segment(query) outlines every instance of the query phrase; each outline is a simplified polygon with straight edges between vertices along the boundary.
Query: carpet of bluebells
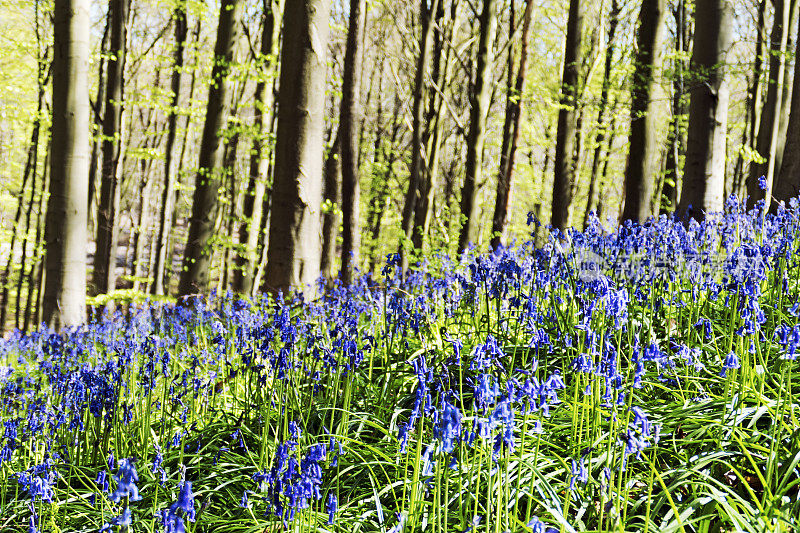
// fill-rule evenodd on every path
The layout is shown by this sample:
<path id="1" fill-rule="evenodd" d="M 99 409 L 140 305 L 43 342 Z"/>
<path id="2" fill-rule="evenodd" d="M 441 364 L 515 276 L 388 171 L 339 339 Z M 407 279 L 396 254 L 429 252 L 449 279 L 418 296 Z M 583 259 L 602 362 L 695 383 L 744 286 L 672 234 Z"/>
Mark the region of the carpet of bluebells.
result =
<path id="1" fill-rule="evenodd" d="M 667 218 L 607 231 L 595 218 L 585 232 L 551 232 L 541 247 L 528 243 L 487 254 L 467 253 L 457 259 L 433 255 L 405 273 L 391 256 L 379 277 L 365 276 L 351 288 L 327 287 L 318 298 L 240 300 L 228 295 L 179 306 L 156 304 L 118 309 L 76 329 L 10 335 L 0 343 L 0 477 L 0 531 L 217 532 L 340 531 L 354 532 L 792 531 L 800 527 L 800 447 L 798 349 L 800 342 L 800 211 L 796 202 L 774 214 L 748 213 L 732 199 L 724 213 L 687 226 Z"/>

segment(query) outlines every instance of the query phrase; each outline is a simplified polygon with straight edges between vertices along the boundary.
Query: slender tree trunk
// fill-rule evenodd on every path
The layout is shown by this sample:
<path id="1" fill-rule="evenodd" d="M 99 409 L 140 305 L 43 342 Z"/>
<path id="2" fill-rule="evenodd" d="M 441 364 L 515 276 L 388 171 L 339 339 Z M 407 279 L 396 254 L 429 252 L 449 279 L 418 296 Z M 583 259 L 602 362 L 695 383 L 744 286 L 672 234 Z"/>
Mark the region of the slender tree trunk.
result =
<path id="1" fill-rule="evenodd" d="M 773 25 L 770 37 L 770 50 L 769 75 L 766 99 L 761 114 L 756 145 L 757 152 L 765 161 L 751 163 L 750 170 L 746 184 L 748 197 L 748 204 L 751 208 L 755 203 L 768 197 L 772 188 L 777 153 L 778 139 L 780 129 L 782 100 L 784 94 L 785 62 L 788 35 L 793 17 L 795 2 L 791 0 L 774 0 L 775 11 Z M 762 189 L 759 182 L 761 177 L 766 178 L 766 188 Z"/>
<path id="2" fill-rule="evenodd" d="M 390 181 L 394 175 L 394 164 L 396 160 L 396 146 L 401 127 L 400 114 L 402 102 L 398 94 L 395 94 L 395 99 L 392 123 L 392 131 L 388 145 L 383 144 L 381 148 L 381 157 L 384 162 L 383 171 L 383 176 L 376 194 L 373 198 L 372 206 L 370 210 L 373 215 L 371 227 L 371 234 L 372 250 L 370 256 L 370 272 L 374 273 L 379 259 L 376 255 L 381 231 L 384 213 L 389 199 L 389 187 Z"/>
<path id="3" fill-rule="evenodd" d="M 420 5 L 421 32 L 420 39 L 420 50 L 417 60 L 413 94 L 411 159 L 408 188 L 406 193 L 402 216 L 402 232 L 404 240 L 400 246 L 400 250 L 404 269 L 407 265 L 408 259 L 405 249 L 404 243 L 412 238 L 414 227 L 414 215 L 419 193 L 419 183 L 423 169 L 422 165 L 424 106 L 426 87 L 426 75 L 430 59 L 433 31 L 433 17 L 441 0 L 432 0 L 432 5 L 428 7 L 428 0 L 421 0 Z"/>
<path id="4" fill-rule="evenodd" d="M 761 0 L 759 3 L 757 23 L 757 36 L 756 47 L 754 56 L 753 77 L 748 91 L 747 112 L 749 119 L 746 123 L 746 131 L 748 152 L 756 151 L 757 137 L 761 115 L 760 110 L 763 89 L 761 82 L 763 71 L 763 52 L 766 39 L 765 19 L 768 0 Z M 740 155 L 741 165 L 737 164 L 738 170 L 734 189 L 738 196 L 746 193 L 746 174 L 749 175 L 749 170 L 745 173 L 745 162 L 742 155 Z M 750 165 L 754 165 L 751 160 Z"/>
<path id="5" fill-rule="evenodd" d="M 114 290 L 116 278 L 115 271 L 118 230 L 118 215 L 120 196 L 117 167 L 119 161 L 123 94 L 129 0 L 110 0 L 109 5 L 109 16 L 111 20 L 111 32 L 105 94 L 106 99 L 104 107 L 100 200 L 98 207 L 98 221 L 91 291 L 95 294 L 104 294 Z"/>
<path id="6" fill-rule="evenodd" d="M 151 191 L 150 180 L 148 180 L 149 166 L 143 158 L 141 161 L 141 174 L 138 188 L 140 192 L 139 199 L 139 206 L 136 224 L 137 229 L 134 237 L 133 248 L 132 268 L 133 286 L 134 291 L 138 291 L 141 284 L 141 279 L 145 273 L 144 270 L 144 256 L 145 244 L 147 240 L 148 229 L 150 217 L 150 203 Z"/>
<path id="7" fill-rule="evenodd" d="M 419 199 L 416 207 L 414 224 L 417 230 L 413 233 L 412 240 L 415 249 L 422 249 L 424 239 L 428 236 L 434 209 L 434 196 L 437 188 L 442 148 L 442 138 L 444 123 L 443 115 L 445 103 L 444 92 L 451 80 L 454 63 L 453 45 L 444 47 L 446 42 L 454 43 L 453 37 L 458 34 L 461 19 L 458 12 L 461 1 L 457 0 L 450 5 L 450 21 L 445 35 L 443 26 L 445 13 L 444 3 L 440 1 L 436 25 L 443 30 L 435 33 L 436 37 L 433 53 L 434 59 L 432 77 L 434 89 L 429 96 L 428 110 L 424 138 L 425 153 L 427 157 L 425 172 L 419 183 Z"/>
<path id="8" fill-rule="evenodd" d="M 497 24 L 497 0 L 484 0 L 480 21 L 480 37 L 477 54 L 477 70 L 470 100 L 470 126 L 467 141 L 467 150 L 465 175 L 461 199 L 461 216 L 463 223 L 459 237 L 458 251 L 464 251 L 468 245 L 477 241 L 478 235 L 477 205 L 478 199 L 477 191 L 482 182 L 483 157 L 486 129 L 492 85 L 491 67 L 493 63 L 492 45 L 494 40 Z"/>
<path id="9" fill-rule="evenodd" d="M 167 242 L 170 229 L 173 223 L 174 208 L 172 204 L 175 187 L 175 141 L 177 133 L 182 71 L 184 64 L 184 51 L 188 30 L 187 23 L 186 0 L 179 0 L 173 12 L 174 35 L 173 66 L 170 85 L 171 95 L 168 116 L 167 136 L 164 157 L 164 184 L 160 200 L 160 214 L 154 252 L 155 259 L 151 292 L 156 295 L 163 295 L 166 291 L 164 280 L 168 250 Z"/>
<path id="10" fill-rule="evenodd" d="M 25 308 L 25 317 L 23 323 L 23 331 L 27 333 L 27 328 L 33 318 L 33 325 L 39 325 L 42 309 L 41 300 L 44 271 L 44 255 L 45 251 L 44 240 L 44 201 L 49 185 L 51 150 L 51 144 L 48 139 L 48 146 L 43 167 L 42 183 L 37 201 L 36 216 L 36 251 L 27 279 L 27 284 L 29 288 Z"/>
<path id="11" fill-rule="evenodd" d="M 651 206 L 655 191 L 656 161 L 658 146 L 656 126 L 658 104 L 653 97 L 657 89 L 656 76 L 661 64 L 661 48 L 664 30 L 664 21 L 666 13 L 666 0 L 645 0 L 641 3 L 637 41 L 637 54 L 633 79 L 631 112 L 630 147 L 625 176 L 625 201 L 622 216 L 623 220 L 633 220 L 642 223 L 652 216 Z"/>
<path id="12" fill-rule="evenodd" d="M 288 2 L 285 9 L 284 42 L 282 46 L 273 203 L 270 224 L 265 284 L 272 291 L 288 294 L 291 288 L 312 291 L 319 275 L 320 257 L 320 210 L 322 199 L 322 140 L 324 124 L 324 100 L 330 0 L 302 0 Z"/>
<path id="13" fill-rule="evenodd" d="M 333 279 L 336 258 L 340 208 L 342 175 L 340 151 L 340 134 L 338 130 L 334 141 L 328 152 L 323 171 L 323 198 L 325 206 L 325 210 L 322 216 L 322 243 L 320 268 L 322 277 L 328 280 Z"/>
<path id="14" fill-rule="evenodd" d="M 35 196 L 38 191 L 37 184 L 39 143 L 41 124 L 42 105 L 45 97 L 45 82 L 40 74 L 40 84 L 38 94 L 37 113 L 34 126 L 35 131 L 32 140 L 31 146 L 33 150 L 30 169 L 32 180 L 29 198 L 26 209 L 24 227 L 22 231 L 21 257 L 16 289 L 17 301 L 15 308 L 15 324 L 18 329 L 25 327 L 22 317 L 23 308 L 22 303 L 22 294 L 28 256 L 28 244 L 32 215 L 35 203 Z M 27 288 L 29 293 L 33 290 L 33 286 L 28 283 Z M 5 316 L 0 322 L 0 324 L 5 324 Z M 13 258 L 13 246 L 9 257 Z M 4 293 L 3 303 L 7 297 Z M 5 306 L 2 313 L 5 314 Z"/>
<path id="15" fill-rule="evenodd" d="M 106 17 L 106 22 L 100 48 L 100 57 L 98 62 L 97 93 L 92 107 L 93 123 L 93 131 L 102 132 L 103 118 L 103 111 L 105 99 L 106 76 L 105 69 L 107 64 L 106 59 L 111 23 L 111 17 Z M 101 139 L 93 136 L 90 141 L 92 149 L 90 162 L 88 196 L 88 211 L 89 229 L 93 234 L 96 229 L 94 225 L 95 213 L 94 208 L 96 200 L 96 191 L 97 173 L 99 150 Z"/>
<path id="16" fill-rule="evenodd" d="M 584 218 L 584 228 L 588 223 L 590 214 L 597 209 L 599 198 L 598 176 L 606 133 L 606 115 L 611 84 L 611 72 L 615 47 L 615 39 L 619 18 L 620 9 L 618 0 L 612 0 L 609 23 L 602 84 L 597 121 L 597 132 L 594 139 L 595 143 L 589 179 L 589 188 L 587 196 L 587 206 Z"/>
<path id="17" fill-rule="evenodd" d="M 365 28 L 366 10 L 366 0 L 350 0 L 349 19 L 343 78 L 342 99 L 340 111 L 340 146 L 342 177 L 342 216 L 343 220 L 341 281 L 346 285 L 352 284 L 359 261 L 360 237 L 360 181 L 358 164 L 359 142 L 360 135 L 359 127 L 361 112 L 359 99 L 360 73 L 363 51 L 362 34 Z"/>
<path id="18" fill-rule="evenodd" d="M 673 68 L 675 72 L 673 81 L 672 112 L 668 137 L 668 147 L 664 180 L 660 197 L 661 201 L 659 210 L 660 214 L 670 214 L 677 208 L 678 190 L 682 176 L 680 162 L 686 148 L 685 139 L 684 116 L 686 112 L 686 105 L 684 79 L 685 63 L 681 55 L 687 51 L 686 28 L 687 24 L 685 0 L 679 0 L 673 14 L 675 21 L 675 46 L 676 56 L 673 61 Z"/>
<path id="19" fill-rule="evenodd" d="M 254 95 L 254 130 L 249 169 L 249 184 L 244 196 L 242 221 L 239 227 L 239 238 L 240 252 L 236 258 L 236 266 L 233 277 L 233 291 L 239 294 L 252 295 L 256 270 L 256 257 L 263 213 L 263 205 L 267 182 L 267 132 L 272 121 L 273 95 L 271 79 L 274 65 L 271 59 L 275 51 L 277 38 L 274 28 L 279 27 L 280 8 L 274 0 L 264 0 L 264 25 L 261 41 L 260 55 L 258 61 L 262 73 L 257 82 Z"/>
<path id="20" fill-rule="evenodd" d="M 791 62 L 797 59 L 790 51 L 794 51 L 795 47 L 795 39 L 792 38 L 797 33 L 798 15 L 798 8 L 800 4 L 795 0 L 791 4 L 793 10 L 790 19 L 790 30 L 787 37 L 785 60 L 783 89 L 779 113 L 780 119 L 776 138 L 775 159 L 773 177 L 777 176 L 781 167 L 788 129 L 788 119 L 790 112 L 794 86 L 793 81 L 794 64 Z"/>
<path id="21" fill-rule="evenodd" d="M 504 131 L 509 133 L 504 138 L 501 155 L 496 198 L 493 220 L 491 245 L 493 249 L 497 249 L 501 242 L 506 223 L 515 159 L 520 132 L 520 125 L 523 108 L 522 103 L 524 92 L 527 65 L 528 45 L 530 26 L 534 4 L 533 0 L 528 0 L 524 15 L 519 65 L 516 76 L 516 81 L 511 98 L 508 101 L 506 112 Z"/>
<path id="22" fill-rule="evenodd" d="M 42 109 L 44 97 L 44 87 L 40 86 L 39 90 L 36 116 L 33 123 L 27 157 L 19 192 L 16 212 L 13 223 L 8 257 L 0 279 L 0 284 L 2 288 L 2 299 L 0 303 L 0 331 L 4 331 L 6 323 L 9 304 L 12 266 L 17 262 L 15 256 L 17 236 L 22 230 L 20 226 L 25 202 L 25 193 L 29 179 L 32 178 L 31 197 L 27 214 L 29 218 L 33 201 L 33 196 L 36 190 L 37 162 Z M 19 279 L 23 278 L 27 236 L 27 226 L 23 236 L 21 260 L 22 264 Z M 17 295 L 17 308 L 21 299 L 20 287 L 18 284 Z"/>
<path id="23" fill-rule="evenodd" d="M 733 7 L 730 0 L 710 0 L 696 5 L 696 26 L 704 31 L 695 31 L 691 69 L 694 73 L 708 73 L 692 86 L 690 107 L 684 182 L 678 213 L 681 218 L 690 217 L 700 220 L 708 213 L 721 212 L 723 205 L 723 197 L 729 91 L 726 66 L 728 54 L 732 41 L 732 29 Z"/>
<path id="24" fill-rule="evenodd" d="M 77 325 L 85 321 L 87 215 L 89 151 L 89 127 L 90 123 L 88 81 L 90 22 L 90 0 L 55 0 L 54 11 L 53 113 L 50 193 L 45 226 L 46 258 L 46 274 L 43 303 L 43 320 L 52 327 Z"/>
<path id="25" fill-rule="evenodd" d="M 576 130 L 576 114 L 581 47 L 583 24 L 583 15 L 581 0 L 570 0 L 561 90 L 561 106 L 559 110 L 555 153 L 552 210 L 552 226 L 564 230 L 569 223 L 569 208 L 571 201 L 571 187 L 575 176 L 574 157 Z"/>
<path id="26" fill-rule="evenodd" d="M 791 106 L 788 123 L 786 142 L 782 163 L 774 186 L 773 197 L 778 202 L 787 202 L 800 194 L 800 61 L 796 55 L 794 70 L 793 90 L 791 101 Z M 796 44 L 796 54 L 800 54 L 800 32 Z M 774 211 L 778 204 L 773 202 L 770 207 Z"/>
<path id="27" fill-rule="evenodd" d="M 609 127 L 609 132 L 607 141 L 606 154 L 603 160 L 603 167 L 599 177 L 598 184 L 599 199 L 597 206 L 597 217 L 602 221 L 604 211 L 608 195 L 605 193 L 608 187 L 608 180 L 607 180 L 609 164 L 616 136 L 617 114 L 612 112 L 611 121 Z M 616 98 L 611 106 L 611 110 L 615 110 L 617 106 Z"/>
<path id="28" fill-rule="evenodd" d="M 187 113 L 184 119 L 180 153 L 175 176 L 175 187 L 172 205 L 173 209 L 172 218 L 173 223 L 168 232 L 167 246 L 167 255 L 165 259 L 167 274 L 164 281 L 165 293 L 170 293 L 170 279 L 175 275 L 175 257 L 183 255 L 178 246 L 176 233 L 178 229 L 176 225 L 181 213 L 181 204 L 180 206 L 183 172 L 188 150 L 190 132 L 194 133 L 191 115 Z M 199 66 L 196 60 L 191 69 L 189 88 L 187 102 L 191 105 L 194 97 Z M 190 42 L 197 46 L 201 32 L 202 19 L 199 17 L 191 33 Z"/>
<path id="29" fill-rule="evenodd" d="M 221 136 L 227 120 L 227 79 L 234 52 L 234 45 L 238 37 L 237 27 L 240 23 L 240 13 L 244 2 L 240 0 L 222 0 L 221 4 L 214 55 L 214 65 L 212 71 L 212 83 L 209 89 L 205 123 L 203 130 L 188 237 L 184 255 L 178 293 L 182 296 L 205 292 L 208 287 L 212 250 L 209 243 L 214 233 L 214 224 L 219 201 L 218 194 L 222 169 L 222 149 Z"/>

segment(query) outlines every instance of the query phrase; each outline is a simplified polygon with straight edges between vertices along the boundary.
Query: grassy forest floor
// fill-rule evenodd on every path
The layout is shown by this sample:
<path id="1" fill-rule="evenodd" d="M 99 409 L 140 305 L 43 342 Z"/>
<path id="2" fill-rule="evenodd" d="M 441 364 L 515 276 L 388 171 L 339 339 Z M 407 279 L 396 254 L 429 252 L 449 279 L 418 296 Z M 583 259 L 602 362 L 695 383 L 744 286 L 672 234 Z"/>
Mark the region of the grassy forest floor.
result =
<path id="1" fill-rule="evenodd" d="M 546 246 L 523 245 L 490 253 L 467 253 L 458 260 L 434 254 L 409 272 L 400 271 L 397 257 L 390 257 L 379 278 L 364 277 L 352 287 L 333 286 L 319 298 L 245 301 L 230 296 L 181 307 L 156 303 L 121 309 L 80 328 L 12 335 L 1 342 L 0 397 L 4 429 L 0 443 L 0 531 L 258 532 L 289 531 L 407 532 L 602 531 L 794 531 L 800 515 L 800 435 L 797 348 L 800 343 L 800 212 L 796 205 L 765 217 L 730 202 L 725 215 L 687 226 L 667 219 L 606 232 L 594 219 L 585 232 L 553 233 Z"/>

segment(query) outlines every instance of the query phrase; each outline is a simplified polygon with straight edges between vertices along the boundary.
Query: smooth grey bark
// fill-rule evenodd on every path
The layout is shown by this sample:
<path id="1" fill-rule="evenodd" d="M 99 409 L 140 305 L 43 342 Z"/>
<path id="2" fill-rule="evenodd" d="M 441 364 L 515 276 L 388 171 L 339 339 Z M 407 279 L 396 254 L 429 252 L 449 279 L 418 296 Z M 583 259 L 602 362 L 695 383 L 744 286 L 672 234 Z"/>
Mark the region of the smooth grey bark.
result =
<path id="1" fill-rule="evenodd" d="M 189 230 L 178 290 L 180 297 L 207 291 L 212 253 L 210 242 L 215 230 L 215 221 L 219 201 L 218 197 L 223 163 L 222 135 L 228 115 L 227 79 L 238 34 L 237 29 L 243 4 L 243 0 L 221 0 L 212 72 L 212 82 L 209 89 L 205 122 L 202 135 Z"/>
<path id="2" fill-rule="evenodd" d="M 115 271 L 118 229 L 118 216 L 120 193 L 117 169 L 121 145 L 121 125 L 123 109 L 124 75 L 126 54 L 127 28 L 130 0 L 110 0 L 108 15 L 111 19 L 111 25 L 107 66 L 103 126 L 102 156 L 100 196 L 97 215 L 96 248 L 94 258 L 91 291 L 95 294 L 104 294 L 115 290 L 116 275 Z"/>
<path id="3" fill-rule="evenodd" d="M 480 34 L 476 59 L 477 67 L 470 97 L 470 123 L 467 141 L 467 151 L 464 181 L 461 196 L 461 213 L 462 225 L 459 237 L 458 250 L 463 251 L 471 243 L 475 243 L 478 237 L 477 202 L 477 190 L 482 180 L 483 162 L 486 128 L 491 95 L 492 83 L 491 67 L 493 62 L 493 45 L 497 24 L 497 0 L 484 0 L 480 20 Z"/>
<path id="4" fill-rule="evenodd" d="M 340 275 L 343 284 L 348 285 L 352 283 L 359 260 L 360 236 L 361 227 L 360 218 L 360 182 L 358 158 L 360 131 L 359 127 L 361 112 L 359 99 L 363 48 L 362 35 L 365 27 L 366 13 L 366 0 L 350 0 L 349 21 L 345 57 L 340 115 L 340 148 L 342 175 L 342 259 Z"/>
<path id="5" fill-rule="evenodd" d="M 678 212 L 679 218 L 691 217 L 700 221 L 709 213 L 722 211 L 723 199 L 729 91 L 727 80 L 727 60 L 732 41 L 733 6 L 730 0 L 711 0 L 697 4 L 695 24 L 704 31 L 695 31 L 690 71 L 700 78 L 692 84 L 688 126 L 687 147 L 684 174 L 684 182 Z"/>
<path id="6" fill-rule="evenodd" d="M 581 0 L 570 0 L 560 99 L 561 106 L 559 110 L 555 152 L 552 209 L 552 226 L 564 230 L 569 223 L 569 208 L 571 201 L 571 189 L 575 175 L 574 156 L 577 127 L 576 114 L 578 87 L 581 62 L 580 60 L 583 24 L 583 12 Z"/>
<path id="7" fill-rule="evenodd" d="M 178 108 L 180 101 L 180 93 L 184 60 L 184 52 L 188 31 L 186 7 L 186 0 L 178 0 L 173 13 L 174 35 L 173 64 L 170 85 L 171 94 L 168 115 L 167 135 L 164 153 L 164 181 L 160 201 L 160 213 L 154 251 L 155 259 L 151 292 L 155 295 L 162 295 L 169 291 L 165 284 L 166 261 L 169 253 L 167 243 L 170 230 L 173 223 L 174 208 L 172 204 L 173 200 L 176 180 L 175 155 L 175 142 L 178 124 Z"/>
<path id="8" fill-rule="evenodd" d="M 327 46 L 329 27 L 330 0 L 298 0 L 286 3 L 284 19 L 284 43 L 282 47 L 274 180 L 266 268 L 264 282 L 269 291 L 287 294 L 292 288 L 312 292 L 318 277 L 320 265 L 320 211 L 322 199 L 322 157 Z"/>
<path id="9" fill-rule="evenodd" d="M 85 321 L 87 217 L 90 115 L 89 110 L 88 73 L 90 50 L 90 0 L 55 0 L 54 13 L 53 112 L 50 192 L 45 225 L 46 273 L 43 300 L 42 320 L 52 327 L 77 325 Z"/>
<path id="10" fill-rule="evenodd" d="M 242 221 L 239 227 L 239 242 L 240 250 L 236 257 L 236 266 L 233 277 L 233 291 L 239 294 L 252 295 L 256 273 L 256 262 L 262 218 L 265 214 L 263 208 L 267 182 L 268 149 L 267 134 L 272 123 L 274 72 L 274 62 L 272 58 L 275 52 L 277 41 L 276 28 L 280 28 L 281 5 L 273 0 L 263 0 L 264 20 L 258 63 L 262 71 L 256 84 L 254 95 L 253 141 L 249 165 L 249 183 L 244 196 Z"/>
<path id="11" fill-rule="evenodd" d="M 633 77 L 630 134 L 629 138 L 630 146 L 625 175 L 624 209 L 622 215 L 622 220 L 633 220 L 643 223 L 652 215 L 652 203 L 655 191 L 656 159 L 658 148 L 657 116 L 658 104 L 653 97 L 657 88 L 656 77 L 661 64 L 661 48 L 665 26 L 666 0 L 643 0 L 640 10 L 637 40 L 637 52 Z"/>
<path id="12" fill-rule="evenodd" d="M 501 151 L 501 155 L 492 228 L 491 246 L 494 250 L 500 246 L 506 222 L 516 154 L 519 139 L 522 110 L 522 99 L 524 92 L 527 66 L 528 44 L 530 26 L 534 4 L 532 0 L 527 0 L 523 21 L 522 40 L 519 63 L 516 75 L 516 79 L 513 91 L 508 100 L 505 120 L 503 145 Z"/>
<path id="13" fill-rule="evenodd" d="M 781 122 L 786 120 L 780 112 L 783 107 L 784 83 L 786 76 L 786 51 L 789 31 L 795 16 L 797 3 L 793 0 L 774 0 L 775 12 L 770 38 L 769 79 L 768 77 L 766 99 L 761 111 L 757 138 L 755 148 L 759 155 L 764 158 L 763 162 L 752 161 L 746 183 L 748 198 L 748 206 L 752 207 L 757 201 L 765 199 L 771 193 L 776 167 L 776 161 L 780 157 L 777 153 L 781 128 Z M 759 180 L 763 175 L 765 177 L 767 186 L 765 190 L 760 187 Z"/>

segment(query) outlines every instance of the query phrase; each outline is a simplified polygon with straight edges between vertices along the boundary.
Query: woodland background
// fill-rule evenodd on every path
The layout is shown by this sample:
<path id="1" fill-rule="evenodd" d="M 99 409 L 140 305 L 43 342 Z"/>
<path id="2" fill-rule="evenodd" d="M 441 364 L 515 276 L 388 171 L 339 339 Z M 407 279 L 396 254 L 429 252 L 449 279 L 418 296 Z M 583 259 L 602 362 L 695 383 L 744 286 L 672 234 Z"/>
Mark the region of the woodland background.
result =
<path id="1" fill-rule="evenodd" d="M 350 283 L 359 272 L 378 273 L 388 254 L 400 251 L 405 266 L 441 250 L 454 255 L 471 244 L 482 250 L 545 234 L 529 221 L 582 229 L 594 211 L 606 225 L 671 213 L 698 218 L 721 207 L 726 196 L 790 199 L 800 187 L 800 91 L 794 91 L 798 9 L 797 0 L 420 0 L 212 0 L 4 0 L 0 2 L 0 327 L 27 329 L 40 322 L 76 324 L 85 318 L 85 294 L 95 304 L 147 294 L 157 297 L 232 290 L 245 295 L 304 286 L 321 276 Z M 63 50 L 85 50 L 84 77 L 64 74 Z M 89 126 L 52 127 L 77 109 Z M 77 166 L 60 164 L 64 147 L 84 152 Z M 59 37 L 59 19 L 70 28 Z M 305 108 L 302 121 L 291 116 Z"/>

